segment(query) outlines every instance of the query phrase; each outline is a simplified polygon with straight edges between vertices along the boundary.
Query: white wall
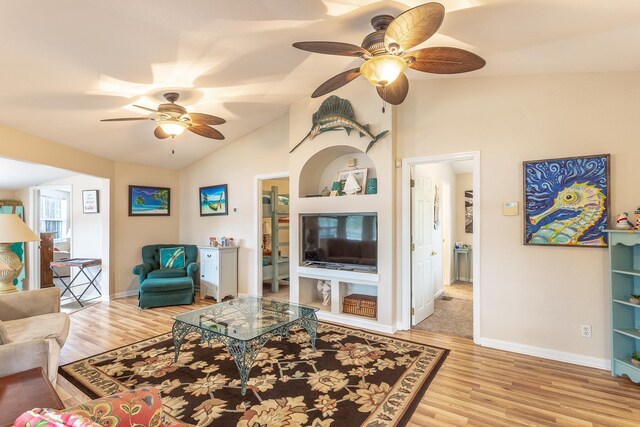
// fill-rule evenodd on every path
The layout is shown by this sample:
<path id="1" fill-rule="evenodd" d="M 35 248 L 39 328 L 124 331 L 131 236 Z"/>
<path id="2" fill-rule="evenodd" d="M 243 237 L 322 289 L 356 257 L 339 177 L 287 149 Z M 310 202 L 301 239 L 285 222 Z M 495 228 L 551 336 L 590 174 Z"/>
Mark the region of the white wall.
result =
<path id="1" fill-rule="evenodd" d="M 52 166 L 94 176 L 109 179 L 109 185 L 101 194 L 101 211 L 109 213 L 108 224 L 103 224 L 103 233 L 110 233 L 109 246 L 103 249 L 103 254 L 108 252 L 110 262 L 106 265 L 103 258 L 103 278 L 109 285 L 109 295 L 113 297 L 136 294 L 138 289 L 137 279 L 131 272 L 132 267 L 141 261 L 140 248 L 146 244 L 178 240 L 179 195 L 178 171 L 117 162 L 24 133 L 15 129 L 0 125 L 0 156 L 28 162 Z M 132 218 L 128 217 L 128 188 L 130 184 L 163 186 L 172 188 L 171 216 Z M 28 198 L 28 191 L 16 192 L 16 197 L 24 203 Z"/>
<path id="2" fill-rule="evenodd" d="M 524 246 L 522 242 L 523 217 L 502 216 L 500 207 L 504 201 L 522 200 L 522 161 L 572 156 L 611 153 L 612 214 L 633 209 L 638 203 L 637 186 L 632 178 L 637 174 L 637 161 L 633 153 L 640 128 L 640 73 L 619 73 L 413 81 L 408 98 L 398 109 L 399 158 L 481 150 L 482 225 L 481 230 L 481 341 L 492 345 L 519 344 L 521 351 L 548 349 L 558 355 L 580 355 L 572 360 L 605 366 L 604 359 L 610 358 L 607 250 L 599 248 L 542 247 Z M 580 324 L 593 325 L 593 339 L 580 338 Z"/>
<path id="3" fill-rule="evenodd" d="M 240 247 L 238 255 L 238 276 L 240 293 L 248 293 L 250 283 L 254 282 L 258 254 L 261 258 L 261 230 L 257 231 L 256 210 L 261 190 L 255 188 L 255 176 L 288 170 L 288 116 L 284 116 L 180 171 L 180 204 L 181 208 L 179 237 L 181 242 L 208 246 L 210 236 L 224 237 L 232 237 Z M 225 216 L 199 216 L 198 198 L 199 187 L 221 184 L 228 184 L 229 214 Z"/>
<path id="4" fill-rule="evenodd" d="M 115 246 L 117 255 L 116 282 L 115 296 L 137 295 L 139 287 L 138 279 L 131 271 L 134 266 L 142 262 L 141 251 L 143 245 L 165 243 L 190 243 L 179 241 L 179 223 L 181 202 L 178 181 L 178 171 L 126 163 L 115 163 L 115 185 L 114 195 L 116 216 L 113 222 L 115 226 Z M 170 216 L 152 216 L 132 217 L 128 216 L 128 185 L 156 186 L 170 188 Z M 195 206 L 197 198 L 191 203 Z"/>
<path id="5" fill-rule="evenodd" d="M 0 189 L 0 200 L 14 200 L 15 196 L 15 191 L 11 190 L 8 190 Z"/>

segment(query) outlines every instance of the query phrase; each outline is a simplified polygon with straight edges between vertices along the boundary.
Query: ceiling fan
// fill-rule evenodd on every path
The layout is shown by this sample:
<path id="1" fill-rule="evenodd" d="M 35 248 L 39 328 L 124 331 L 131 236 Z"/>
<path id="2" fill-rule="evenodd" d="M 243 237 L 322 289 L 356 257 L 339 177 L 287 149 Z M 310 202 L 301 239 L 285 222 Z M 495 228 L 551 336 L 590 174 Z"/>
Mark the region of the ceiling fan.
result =
<path id="1" fill-rule="evenodd" d="M 217 130 L 209 125 L 220 125 L 226 122 L 224 119 L 208 114 L 189 112 L 183 107 L 174 103 L 179 99 L 179 94 L 175 92 L 169 92 L 162 95 L 168 103 L 160 104 L 157 110 L 137 105 L 133 106 L 155 113 L 159 117 L 144 117 L 103 119 L 100 121 L 120 121 L 153 120 L 158 124 L 153 134 L 159 139 L 172 138 L 183 133 L 185 129 L 202 136 L 213 139 L 223 140 L 224 136 Z"/>
<path id="2" fill-rule="evenodd" d="M 312 98 L 320 97 L 341 87 L 362 75 L 375 86 L 380 97 L 385 101 L 394 105 L 401 104 L 406 98 L 409 87 L 408 79 L 404 73 L 406 67 L 419 71 L 438 74 L 451 74 L 469 72 L 482 68 L 485 64 L 485 60 L 473 53 L 465 50 L 451 47 L 431 47 L 408 52 L 406 51 L 425 41 L 436 33 L 443 21 L 445 12 L 444 6 L 434 1 L 409 9 L 395 18 L 389 15 L 379 15 L 372 18 L 371 23 L 375 31 L 365 37 L 361 46 L 346 43 L 323 41 L 296 42 L 292 45 L 299 49 L 316 53 L 357 57 L 367 61 L 359 67 L 342 72 L 323 83 L 313 92 Z"/>

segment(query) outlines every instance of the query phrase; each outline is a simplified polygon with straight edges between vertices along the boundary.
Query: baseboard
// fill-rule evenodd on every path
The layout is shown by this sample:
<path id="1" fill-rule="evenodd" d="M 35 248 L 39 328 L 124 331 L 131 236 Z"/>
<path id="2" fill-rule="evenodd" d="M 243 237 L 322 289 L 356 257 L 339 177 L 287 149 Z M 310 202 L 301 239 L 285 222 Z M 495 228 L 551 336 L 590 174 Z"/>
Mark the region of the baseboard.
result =
<path id="1" fill-rule="evenodd" d="M 589 367 L 606 370 L 610 370 L 611 366 L 610 360 L 581 355 L 577 354 L 521 344 L 504 341 L 485 338 L 480 338 L 479 343 L 481 346 L 518 353 L 563 362 Z"/>
<path id="2" fill-rule="evenodd" d="M 138 295 L 139 290 L 135 289 L 134 290 L 130 290 L 113 294 L 109 296 L 110 300 L 124 298 Z"/>
<path id="3" fill-rule="evenodd" d="M 444 294 L 444 289 L 443 289 L 439 291 L 434 294 L 434 300 L 437 299 Z"/>

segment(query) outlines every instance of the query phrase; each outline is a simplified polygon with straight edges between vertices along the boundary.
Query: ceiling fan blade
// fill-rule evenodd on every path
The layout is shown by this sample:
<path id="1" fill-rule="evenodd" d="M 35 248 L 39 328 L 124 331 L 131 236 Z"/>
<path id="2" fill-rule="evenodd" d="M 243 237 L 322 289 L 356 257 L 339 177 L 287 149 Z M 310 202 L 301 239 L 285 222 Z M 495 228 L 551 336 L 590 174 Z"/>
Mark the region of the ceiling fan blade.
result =
<path id="1" fill-rule="evenodd" d="M 410 52 L 404 55 L 405 59 L 412 57 L 416 59 L 414 62 L 408 64 L 409 67 L 419 71 L 438 74 L 453 74 L 473 71 L 482 68 L 487 63 L 484 59 L 473 53 L 465 50 L 451 47 L 432 47 Z"/>
<path id="2" fill-rule="evenodd" d="M 145 117 L 137 117 L 133 118 L 123 118 L 103 119 L 99 120 L 102 121 L 107 122 L 114 121 L 129 121 L 148 120 L 154 120 L 153 118 Z"/>
<path id="3" fill-rule="evenodd" d="M 316 98 L 329 93 L 343 86 L 360 76 L 360 67 L 348 70 L 333 77 L 323 83 L 315 90 L 311 96 L 312 98 Z"/>
<path id="4" fill-rule="evenodd" d="M 402 103 L 405 99 L 408 93 L 409 87 L 409 83 L 406 76 L 403 72 L 393 83 L 384 87 L 376 87 L 378 93 L 381 98 L 387 102 L 394 105 L 398 105 Z"/>
<path id="5" fill-rule="evenodd" d="M 196 124 L 187 128 L 192 132 L 198 134 L 198 135 L 213 139 L 221 140 L 225 139 L 223 135 L 217 130 L 206 125 Z"/>
<path id="6" fill-rule="evenodd" d="M 200 113 L 187 113 L 191 120 L 195 124 L 214 125 L 218 125 L 226 123 L 226 120 L 212 115 Z"/>
<path id="7" fill-rule="evenodd" d="M 338 42 L 316 41 L 311 41 L 307 42 L 299 42 L 293 43 L 293 47 L 310 52 L 333 55 L 352 56 L 361 57 L 370 55 L 370 53 L 361 47 L 356 45 Z"/>
<path id="8" fill-rule="evenodd" d="M 387 48 L 393 44 L 397 44 L 401 50 L 406 50 L 418 45 L 431 37 L 438 29 L 442 23 L 445 13 L 444 6 L 438 3 L 432 2 L 415 7 L 404 12 L 394 19 L 389 25 L 385 33 L 384 43 Z"/>
<path id="9" fill-rule="evenodd" d="M 133 104 L 133 106 L 138 108 L 146 110 L 151 112 L 158 113 L 160 113 L 157 110 L 142 106 Z"/>
<path id="10" fill-rule="evenodd" d="M 154 135 L 159 139 L 165 139 L 169 137 L 169 135 L 163 131 L 161 127 L 158 126 L 154 131 Z"/>

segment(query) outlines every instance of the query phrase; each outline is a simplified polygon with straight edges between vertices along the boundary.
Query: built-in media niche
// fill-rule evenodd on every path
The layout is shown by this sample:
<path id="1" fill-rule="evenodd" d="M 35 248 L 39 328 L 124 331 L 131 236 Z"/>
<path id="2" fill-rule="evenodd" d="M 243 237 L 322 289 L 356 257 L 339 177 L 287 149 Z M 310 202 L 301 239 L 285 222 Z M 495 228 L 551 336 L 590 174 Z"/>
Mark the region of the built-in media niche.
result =
<path id="1" fill-rule="evenodd" d="M 378 252 L 377 213 L 324 213 L 320 214 L 301 214 L 301 240 L 300 245 L 302 249 L 301 260 L 302 265 L 341 270 L 357 270 L 377 273 Z"/>

